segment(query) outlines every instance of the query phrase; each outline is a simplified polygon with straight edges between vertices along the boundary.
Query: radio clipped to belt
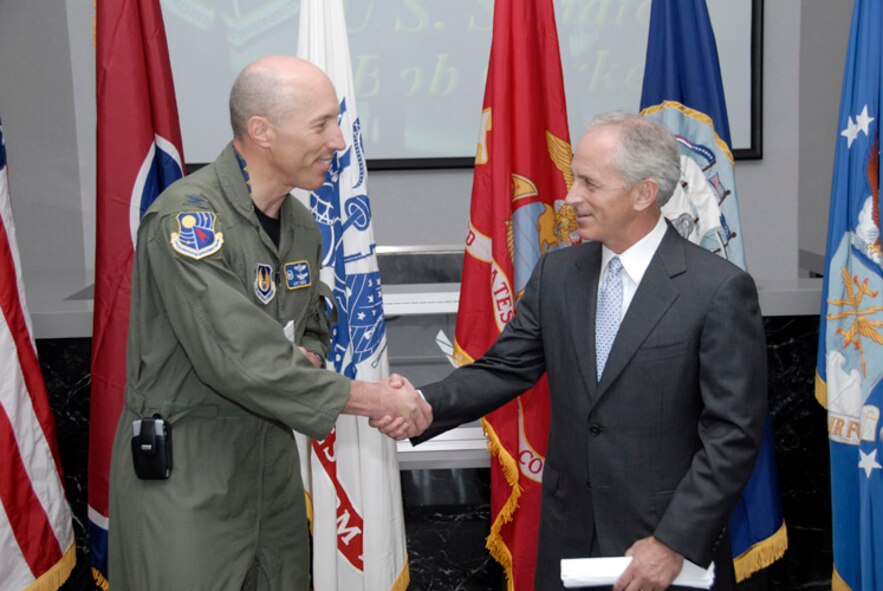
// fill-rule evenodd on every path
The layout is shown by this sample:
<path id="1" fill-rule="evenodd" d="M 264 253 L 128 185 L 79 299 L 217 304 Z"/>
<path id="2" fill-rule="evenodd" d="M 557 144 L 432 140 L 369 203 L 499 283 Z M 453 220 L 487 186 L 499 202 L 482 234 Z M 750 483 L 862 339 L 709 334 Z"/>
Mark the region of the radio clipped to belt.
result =
<path id="1" fill-rule="evenodd" d="M 169 478 L 173 465 L 171 424 L 162 418 L 158 413 L 151 417 L 138 419 L 133 422 L 132 453 L 136 475 L 143 480 L 160 480 Z"/>

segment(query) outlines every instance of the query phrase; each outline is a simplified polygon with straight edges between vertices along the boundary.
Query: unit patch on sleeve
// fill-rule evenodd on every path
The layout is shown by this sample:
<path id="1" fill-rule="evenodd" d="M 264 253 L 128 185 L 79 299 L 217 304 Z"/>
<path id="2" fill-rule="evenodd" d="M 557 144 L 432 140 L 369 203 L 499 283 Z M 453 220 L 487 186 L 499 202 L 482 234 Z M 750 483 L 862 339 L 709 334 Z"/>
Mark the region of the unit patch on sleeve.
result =
<path id="1" fill-rule="evenodd" d="M 220 250 L 223 243 L 223 234 L 214 230 L 216 214 L 212 212 L 187 212 L 177 214 L 178 227 L 179 231 L 171 233 L 171 245 L 176 252 L 191 258 L 199 260 Z"/>
<path id="2" fill-rule="evenodd" d="M 271 266 L 266 264 L 257 264 L 254 285 L 256 297 L 264 304 L 268 304 L 272 300 L 276 293 L 276 285 L 273 279 L 273 270 Z"/>
<path id="3" fill-rule="evenodd" d="M 310 267 L 308 261 L 303 260 L 301 261 L 291 262 L 284 264 L 286 283 L 288 290 L 294 290 L 311 286 L 311 280 Z"/>

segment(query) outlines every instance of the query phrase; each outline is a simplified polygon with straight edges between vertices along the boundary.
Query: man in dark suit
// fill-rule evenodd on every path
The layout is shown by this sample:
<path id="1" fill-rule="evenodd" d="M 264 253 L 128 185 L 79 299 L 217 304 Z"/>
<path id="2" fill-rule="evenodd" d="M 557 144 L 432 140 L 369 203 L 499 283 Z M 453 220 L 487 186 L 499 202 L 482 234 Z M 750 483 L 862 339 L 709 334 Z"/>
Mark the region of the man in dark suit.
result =
<path id="1" fill-rule="evenodd" d="M 421 442 L 462 423 L 477 419 L 518 396 L 548 371 L 552 417 L 544 473 L 536 578 L 537 590 L 562 589 L 559 560 L 570 557 L 631 555 L 634 559 L 613 587 L 615 591 L 648 591 L 668 588 L 687 559 L 704 567 L 715 559 L 718 590 L 735 586 L 728 539 L 724 530 L 732 509 L 750 475 L 761 443 L 767 407 L 765 342 L 756 289 L 752 278 L 734 265 L 683 239 L 661 215 L 660 207 L 670 198 L 679 176 L 678 148 L 672 135 L 663 127 L 634 115 L 611 113 L 594 118 L 578 146 L 572 163 L 574 182 L 565 202 L 576 211 L 583 244 L 546 254 L 538 263 L 514 316 L 493 346 L 474 364 L 457 369 L 445 380 L 421 388 L 433 410 L 434 424 L 414 442 Z M 390 421 L 380 420 L 378 426 L 401 436 Z"/>

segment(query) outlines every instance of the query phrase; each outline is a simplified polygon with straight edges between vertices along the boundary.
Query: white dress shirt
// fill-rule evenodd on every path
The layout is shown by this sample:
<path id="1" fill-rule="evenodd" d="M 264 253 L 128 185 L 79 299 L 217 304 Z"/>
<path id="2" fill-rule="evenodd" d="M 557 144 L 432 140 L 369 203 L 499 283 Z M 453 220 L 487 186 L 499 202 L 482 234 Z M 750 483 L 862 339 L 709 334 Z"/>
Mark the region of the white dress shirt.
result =
<path id="1" fill-rule="evenodd" d="M 614 256 L 618 256 L 623 266 L 623 271 L 620 275 L 622 279 L 623 289 L 623 297 L 621 311 L 621 318 L 624 317 L 642 279 L 650 263 L 664 236 L 667 226 L 664 216 L 660 215 L 656 225 L 648 234 L 622 253 L 618 254 L 602 245 L 601 275 L 599 281 L 599 286 L 602 285 L 608 269 L 609 262 Z"/>

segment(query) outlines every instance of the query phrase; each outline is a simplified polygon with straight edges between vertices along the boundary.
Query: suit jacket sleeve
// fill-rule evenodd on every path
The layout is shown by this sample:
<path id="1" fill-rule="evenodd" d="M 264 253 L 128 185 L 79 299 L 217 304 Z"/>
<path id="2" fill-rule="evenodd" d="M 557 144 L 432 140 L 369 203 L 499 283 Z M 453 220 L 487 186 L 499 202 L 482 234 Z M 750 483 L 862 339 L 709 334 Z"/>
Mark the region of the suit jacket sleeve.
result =
<path id="1" fill-rule="evenodd" d="M 697 427 L 701 446 L 693 458 L 691 466 L 679 484 L 653 535 L 697 564 L 708 564 L 732 509 L 751 474 L 762 439 L 767 409 L 767 372 L 765 338 L 755 285 L 748 273 L 740 272 L 732 275 L 719 286 L 707 311 L 700 335 L 699 352 L 699 386 L 703 407 Z"/>
<path id="2" fill-rule="evenodd" d="M 419 437 L 412 440 L 415 445 L 464 423 L 475 420 L 496 409 L 530 388 L 545 372 L 542 329 L 539 318 L 542 294 L 542 278 L 546 260 L 544 256 L 536 265 L 522 297 L 518 302 L 515 315 L 488 351 L 471 365 L 460 367 L 443 380 L 420 388 L 433 410 L 433 422 L 430 428 Z"/>

